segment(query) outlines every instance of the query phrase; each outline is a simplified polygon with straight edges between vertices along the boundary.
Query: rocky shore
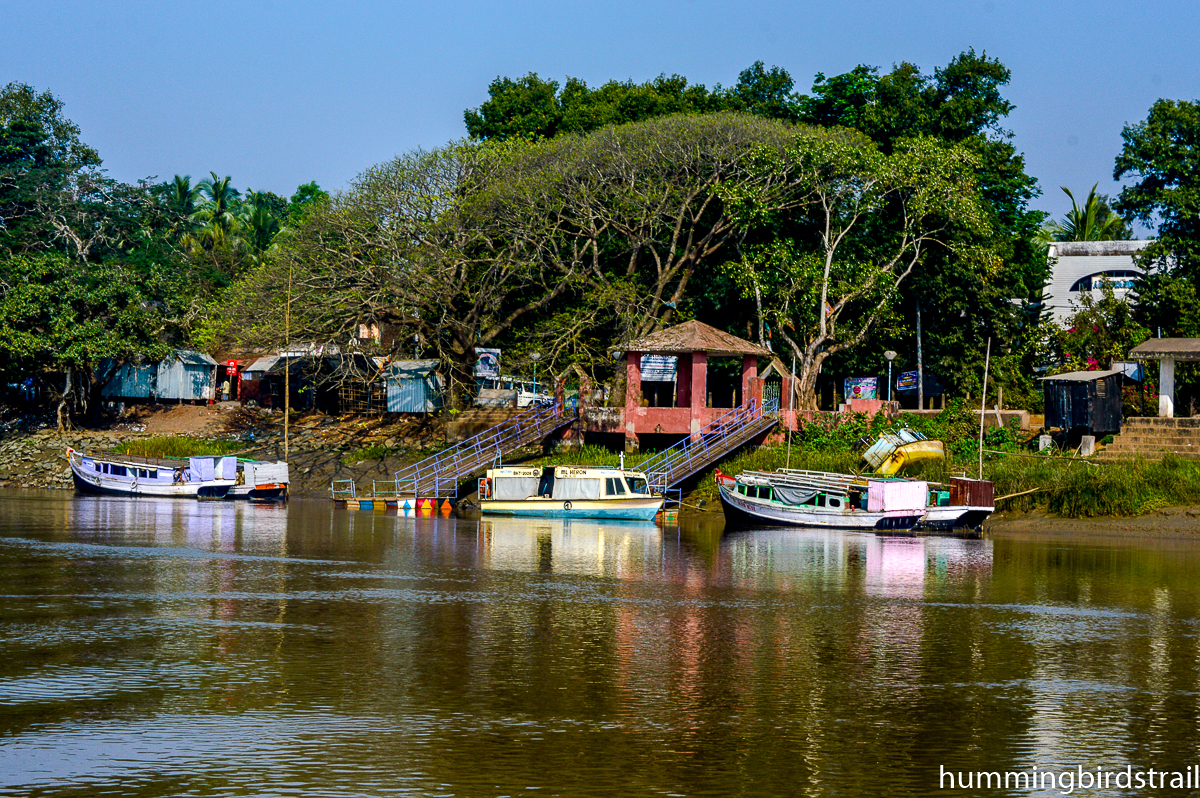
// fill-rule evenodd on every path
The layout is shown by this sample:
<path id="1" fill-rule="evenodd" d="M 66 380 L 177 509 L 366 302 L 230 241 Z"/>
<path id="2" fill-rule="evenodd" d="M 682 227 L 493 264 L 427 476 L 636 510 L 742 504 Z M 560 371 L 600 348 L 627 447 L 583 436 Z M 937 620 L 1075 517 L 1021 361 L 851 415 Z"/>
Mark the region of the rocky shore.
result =
<path id="1" fill-rule="evenodd" d="M 59 431 L 51 427 L 6 430 L 0 438 L 0 488 L 73 489 L 66 448 L 99 452 L 112 451 L 127 441 L 169 434 L 237 441 L 244 445 L 234 453 L 246 459 L 284 459 L 283 413 L 260 410 L 186 407 L 159 412 L 165 418 L 145 417 L 124 421 L 110 429 Z M 435 417 L 387 422 L 377 417 L 350 417 L 336 418 L 318 413 L 295 417 L 288 436 L 292 496 L 327 496 L 331 479 L 352 479 L 365 488 L 375 479 L 389 479 L 395 470 L 444 446 L 445 425 Z"/>

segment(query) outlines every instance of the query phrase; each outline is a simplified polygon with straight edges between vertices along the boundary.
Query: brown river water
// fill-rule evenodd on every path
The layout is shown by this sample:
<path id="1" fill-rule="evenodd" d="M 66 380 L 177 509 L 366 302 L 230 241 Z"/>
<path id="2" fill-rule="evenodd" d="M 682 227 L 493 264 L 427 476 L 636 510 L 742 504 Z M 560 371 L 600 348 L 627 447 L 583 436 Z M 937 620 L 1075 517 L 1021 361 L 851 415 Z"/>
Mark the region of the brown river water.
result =
<path id="1" fill-rule="evenodd" d="M 340 510 L 315 499 L 284 507 L 0 491 L 0 796 L 673 796 L 1060 795 L 1065 790 L 946 786 L 944 773 L 1085 771 L 1075 784 L 1100 771 L 1184 770 L 1200 763 L 1200 542 L 913 537 L 782 529 L 724 531 L 710 516 L 670 528 L 634 523 L 394 516 Z M 1129 790 L 1073 787 L 1072 795 L 1195 794 L 1197 789 Z"/>

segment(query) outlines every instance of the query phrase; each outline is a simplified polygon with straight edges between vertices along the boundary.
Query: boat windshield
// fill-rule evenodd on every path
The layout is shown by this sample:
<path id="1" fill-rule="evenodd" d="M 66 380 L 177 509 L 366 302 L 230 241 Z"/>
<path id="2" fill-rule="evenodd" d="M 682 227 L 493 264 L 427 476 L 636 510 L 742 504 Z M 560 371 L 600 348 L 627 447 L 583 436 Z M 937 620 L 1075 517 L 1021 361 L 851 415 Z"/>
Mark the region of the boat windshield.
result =
<path id="1" fill-rule="evenodd" d="M 629 487 L 630 492 L 636 494 L 648 494 L 649 492 L 647 482 L 644 478 L 626 477 L 626 481 Z"/>

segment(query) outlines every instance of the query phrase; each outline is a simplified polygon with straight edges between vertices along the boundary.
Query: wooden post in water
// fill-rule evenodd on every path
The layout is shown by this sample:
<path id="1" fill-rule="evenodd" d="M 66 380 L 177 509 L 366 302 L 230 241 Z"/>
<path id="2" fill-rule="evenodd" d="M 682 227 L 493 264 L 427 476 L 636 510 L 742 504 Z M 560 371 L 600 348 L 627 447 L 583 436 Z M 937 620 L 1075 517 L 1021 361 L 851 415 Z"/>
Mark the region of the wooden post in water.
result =
<path id="1" fill-rule="evenodd" d="M 990 344 L 991 340 L 989 336 L 987 346 L 987 350 L 985 360 L 985 369 L 982 390 L 979 437 L 979 452 L 978 479 L 982 480 L 983 440 L 983 434 L 986 409 L 986 393 L 988 374 L 990 363 Z"/>

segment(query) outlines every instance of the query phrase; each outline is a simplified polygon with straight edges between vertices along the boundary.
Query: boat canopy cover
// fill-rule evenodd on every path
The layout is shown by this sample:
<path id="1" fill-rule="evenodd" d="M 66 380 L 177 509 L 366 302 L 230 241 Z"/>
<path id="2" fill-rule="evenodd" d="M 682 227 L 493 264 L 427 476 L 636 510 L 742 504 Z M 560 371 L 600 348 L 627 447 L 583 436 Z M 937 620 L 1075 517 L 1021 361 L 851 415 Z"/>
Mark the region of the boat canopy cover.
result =
<path id="1" fill-rule="evenodd" d="M 201 481 L 210 481 L 216 478 L 215 473 L 215 463 L 213 458 L 209 457 L 191 457 L 189 460 L 189 468 L 195 478 Z"/>
<path id="2" fill-rule="evenodd" d="M 601 498 L 601 478 L 571 478 L 557 477 L 553 484 L 552 498 L 556 500 L 595 500 Z"/>
<path id="3" fill-rule="evenodd" d="M 779 484 L 774 484 L 774 494 L 777 499 L 785 503 L 793 505 L 802 505 L 814 498 L 819 491 L 809 488 L 788 486 Z"/>
<path id="4" fill-rule="evenodd" d="M 492 498 L 497 500 L 506 501 L 524 500 L 529 497 L 538 495 L 539 475 L 531 476 L 498 476 L 493 479 Z"/>

